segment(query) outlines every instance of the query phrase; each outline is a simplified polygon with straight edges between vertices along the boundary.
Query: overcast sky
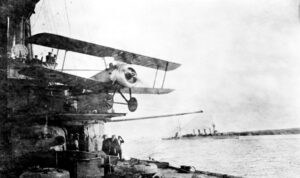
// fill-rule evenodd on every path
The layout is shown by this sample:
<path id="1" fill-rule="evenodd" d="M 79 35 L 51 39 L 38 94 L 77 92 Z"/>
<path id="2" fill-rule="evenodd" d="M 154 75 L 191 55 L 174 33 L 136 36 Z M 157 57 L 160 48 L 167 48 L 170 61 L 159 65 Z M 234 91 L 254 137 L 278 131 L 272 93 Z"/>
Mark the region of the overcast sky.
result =
<path id="1" fill-rule="evenodd" d="M 151 96 L 136 95 L 139 102 L 139 109 L 134 113 L 128 113 L 128 117 L 136 117 L 199 110 L 204 110 L 204 114 L 181 117 L 180 121 L 176 118 L 108 124 L 107 132 L 119 134 L 129 137 L 150 136 L 163 136 L 173 134 L 179 122 L 186 132 L 194 128 L 206 128 L 214 121 L 220 131 L 266 129 L 300 127 L 300 49 L 299 0 L 160 0 L 114 0 L 108 1 L 96 0 L 46 0 L 42 0 L 37 4 L 36 13 L 32 18 L 33 34 L 44 32 L 49 32 L 145 55 L 183 64 L 179 69 L 167 73 L 166 87 L 177 89 L 172 93 L 167 95 Z M 91 57 L 84 55 L 68 53 L 67 57 L 66 68 L 78 68 L 103 69 L 103 61 L 99 58 Z M 138 74 L 143 80 L 143 84 L 151 87 L 156 71 L 136 66 Z M 95 72 L 78 72 L 74 74 L 86 77 L 92 76 Z M 159 72 L 157 88 L 161 86 L 163 72 Z M 116 111 L 127 112 L 125 107 L 116 107 Z M 42 49 L 35 48 L 37 53 L 41 55 Z M 61 62 L 63 54 L 60 50 L 59 61 Z M 46 54 L 48 49 L 42 53 Z"/>

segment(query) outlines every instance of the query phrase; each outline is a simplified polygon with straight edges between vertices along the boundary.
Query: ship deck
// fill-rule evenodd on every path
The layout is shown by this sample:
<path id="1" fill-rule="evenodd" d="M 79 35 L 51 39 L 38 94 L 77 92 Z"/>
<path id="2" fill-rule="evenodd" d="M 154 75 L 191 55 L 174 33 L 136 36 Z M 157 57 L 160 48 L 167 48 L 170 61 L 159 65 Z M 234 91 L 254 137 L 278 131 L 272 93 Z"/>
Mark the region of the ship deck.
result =
<path id="1" fill-rule="evenodd" d="M 129 166 L 131 161 L 133 160 L 138 161 L 139 164 L 142 163 L 149 166 L 154 164 L 157 166 L 156 173 L 153 177 L 172 178 L 238 178 L 238 176 L 235 176 L 231 175 L 212 172 L 196 170 L 192 168 L 194 167 L 188 166 L 174 167 L 169 164 L 168 162 L 164 162 L 145 160 L 141 160 L 133 158 L 130 160 L 124 160 L 115 165 L 117 167 L 114 167 L 115 172 L 112 173 L 107 176 L 109 177 L 113 176 L 117 177 L 123 174 L 127 175 L 134 174 L 136 170 L 134 169 L 127 169 L 133 166 Z M 144 171 L 148 168 L 143 168 Z"/>
<path id="2" fill-rule="evenodd" d="M 216 178 L 225 177 L 232 178 L 236 178 L 235 176 L 219 174 L 215 173 L 203 172 L 202 171 L 200 172 L 182 173 L 177 172 L 176 170 L 168 169 L 159 169 L 159 172 L 162 177 L 167 178 Z M 213 175 L 214 174 L 216 175 Z"/>

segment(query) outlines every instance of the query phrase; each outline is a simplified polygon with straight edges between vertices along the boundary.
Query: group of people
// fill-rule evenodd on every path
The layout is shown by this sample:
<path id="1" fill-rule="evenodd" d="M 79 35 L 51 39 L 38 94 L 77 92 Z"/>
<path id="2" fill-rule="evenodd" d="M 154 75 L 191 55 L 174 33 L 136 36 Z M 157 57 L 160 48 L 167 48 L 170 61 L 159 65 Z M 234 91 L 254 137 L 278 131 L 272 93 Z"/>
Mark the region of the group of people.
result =
<path id="1" fill-rule="evenodd" d="M 56 67 L 57 63 L 56 64 L 57 56 L 58 55 L 52 55 L 52 53 L 50 52 L 46 55 L 46 59 L 44 63 L 43 58 L 42 56 L 40 60 L 38 57 L 38 55 L 36 55 L 32 58 L 33 59 L 26 62 L 26 63 L 33 64 L 38 64 L 42 65 L 42 64 L 44 65 Z"/>
<path id="2" fill-rule="evenodd" d="M 47 56 L 46 54 L 46 63 L 49 64 L 54 64 L 52 65 L 56 64 L 57 56 L 58 55 L 52 55 L 52 54 L 50 51 Z"/>
<path id="3" fill-rule="evenodd" d="M 116 137 L 116 135 L 112 135 L 112 137 L 110 138 L 106 135 L 103 136 L 102 151 L 104 152 L 108 155 L 118 156 L 120 160 L 121 158 L 122 160 L 122 151 L 121 144 L 125 142 L 121 136 Z"/>
<path id="4" fill-rule="evenodd" d="M 112 137 L 110 139 L 107 135 L 103 135 L 102 150 L 106 155 L 109 155 L 116 156 L 120 159 L 124 159 L 122 157 L 122 149 L 121 145 L 124 143 L 124 139 L 120 136 L 112 135 Z M 68 150 L 72 150 L 77 151 L 84 149 L 82 147 L 80 150 L 80 143 L 79 145 L 80 140 L 80 136 L 79 133 L 70 133 L 67 140 L 67 146 Z M 93 146 L 98 147 L 98 143 Z M 95 150 L 98 150 L 98 148 L 95 148 Z"/>

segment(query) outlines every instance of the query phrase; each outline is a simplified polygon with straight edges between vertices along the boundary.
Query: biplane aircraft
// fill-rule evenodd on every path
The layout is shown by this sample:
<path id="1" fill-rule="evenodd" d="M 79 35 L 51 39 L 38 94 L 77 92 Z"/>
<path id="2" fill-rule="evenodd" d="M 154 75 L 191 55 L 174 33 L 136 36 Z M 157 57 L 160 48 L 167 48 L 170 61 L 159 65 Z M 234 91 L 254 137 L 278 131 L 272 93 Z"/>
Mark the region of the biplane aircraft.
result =
<path id="1" fill-rule="evenodd" d="M 66 51 L 70 51 L 99 57 L 105 61 L 105 57 L 113 57 L 118 63 L 114 65 L 111 62 L 104 70 L 89 78 L 84 78 L 63 72 L 63 68 L 59 70 L 54 69 L 42 64 L 42 62 L 19 67 L 18 74 L 25 76 L 37 86 L 40 92 L 46 93 L 47 100 L 56 100 L 47 102 L 46 107 L 51 109 L 51 113 L 59 113 L 60 115 L 75 114 L 96 114 L 100 115 L 104 118 L 116 117 L 126 115 L 123 113 L 115 113 L 113 110 L 113 104 L 124 104 L 128 105 L 128 111 L 135 112 L 138 106 L 138 102 L 136 98 L 131 95 L 136 94 L 166 94 L 172 92 L 174 89 L 163 88 L 167 71 L 175 70 L 180 64 L 159 59 L 145 56 L 125 51 L 99 45 L 62 36 L 46 33 L 42 33 L 29 37 L 26 42 L 30 44 L 34 44 Z M 153 88 L 136 87 L 138 80 L 137 73 L 132 65 L 139 65 L 157 70 L 156 71 Z M 165 73 L 161 88 L 154 88 L 158 70 L 163 70 Z M 119 93 L 125 101 L 124 103 L 114 102 L 115 93 Z M 63 58 L 63 67 L 66 59 L 67 58 Z M 129 95 L 127 98 L 125 93 Z"/>

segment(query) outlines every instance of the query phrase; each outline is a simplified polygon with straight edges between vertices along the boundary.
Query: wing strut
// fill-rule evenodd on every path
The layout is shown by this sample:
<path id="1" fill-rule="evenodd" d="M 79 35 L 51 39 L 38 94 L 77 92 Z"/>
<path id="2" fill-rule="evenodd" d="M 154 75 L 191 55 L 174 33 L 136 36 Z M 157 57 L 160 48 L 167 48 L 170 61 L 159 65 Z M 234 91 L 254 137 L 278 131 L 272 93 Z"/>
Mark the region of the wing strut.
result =
<path id="1" fill-rule="evenodd" d="M 56 57 L 57 56 L 58 58 L 59 50 L 60 49 L 57 49 Z"/>
<path id="2" fill-rule="evenodd" d="M 166 64 L 164 76 L 163 81 L 161 88 L 163 88 L 165 80 L 168 67 L 169 62 L 166 63 Z"/>
<path id="3" fill-rule="evenodd" d="M 157 75 L 159 67 L 157 65 L 157 67 L 154 80 L 153 87 L 154 88 L 155 88 L 156 78 L 157 80 Z"/>
<path id="4" fill-rule="evenodd" d="M 61 71 L 63 72 L 64 68 L 65 61 L 67 52 L 67 51 L 66 49 L 64 56 L 62 67 Z"/>
<path id="5" fill-rule="evenodd" d="M 105 69 L 107 69 L 107 65 L 105 57 L 103 57 L 104 65 L 105 65 Z"/>

